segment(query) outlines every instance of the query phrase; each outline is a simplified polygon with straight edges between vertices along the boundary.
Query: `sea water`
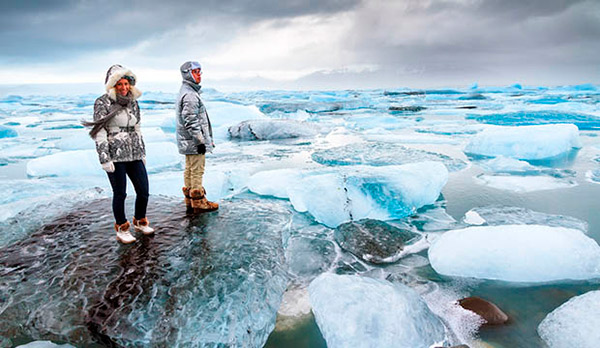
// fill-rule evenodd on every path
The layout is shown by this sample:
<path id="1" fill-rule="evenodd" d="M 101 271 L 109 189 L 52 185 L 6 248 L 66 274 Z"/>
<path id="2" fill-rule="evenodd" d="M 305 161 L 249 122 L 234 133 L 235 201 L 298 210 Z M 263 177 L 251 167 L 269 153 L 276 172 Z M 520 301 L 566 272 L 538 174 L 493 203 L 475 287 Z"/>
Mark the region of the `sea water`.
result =
<path id="1" fill-rule="evenodd" d="M 428 248 L 445 232 L 477 226 L 539 225 L 575 229 L 596 243 L 600 241 L 600 220 L 597 197 L 600 193 L 600 90 L 597 86 L 527 87 L 517 85 L 506 87 L 427 90 L 263 91 L 227 93 L 208 88 L 202 95 L 210 116 L 217 147 L 207 158 L 205 185 L 209 199 L 220 202 L 221 211 L 200 219 L 184 215 L 181 201 L 183 158 L 176 151 L 174 128 L 175 92 L 147 91 L 140 101 L 150 183 L 150 219 L 158 228 L 157 235 L 132 247 L 118 247 L 110 230 L 109 183 L 98 162 L 93 143 L 79 119 L 91 119 L 95 95 L 33 95 L 22 92 L 0 98 L 0 247 L 3 251 L 0 314 L 2 344 L 7 346 L 42 340 L 85 346 L 113 343 L 130 345 L 160 342 L 173 346 L 191 344 L 284 347 L 327 346 L 318 326 L 345 314 L 337 313 L 316 320 L 309 310 L 282 328 L 275 324 L 279 302 L 294 289 L 305 292 L 310 283 L 324 273 L 367 277 L 413 289 L 447 328 L 443 344 L 489 345 L 495 347 L 538 347 L 546 345 L 538 333 L 538 326 L 549 313 L 576 296 L 600 288 L 600 274 L 545 282 L 463 277 L 438 273 L 428 261 Z M 368 250 L 345 250 L 335 238 L 338 227 L 367 217 L 389 224 L 390 230 L 403 229 L 420 236 L 389 262 L 375 263 L 367 255 L 382 242 L 374 238 L 358 242 Z M 467 296 L 480 296 L 498 305 L 510 316 L 507 325 L 486 328 L 455 307 L 454 301 Z M 109 303 L 111 321 L 100 315 L 98 333 L 89 323 L 99 303 Z M 459 245 L 445 252 L 459 258 L 462 251 Z M 360 345 L 376 344 L 376 338 L 366 335 Z M 133 187 L 129 187 L 128 216 L 134 197 Z M 80 303 L 84 311 L 73 310 L 67 302 Z M 511 241 L 505 241 L 502 252 L 511 253 Z M 115 296 L 125 302 L 109 302 L 106 296 Z M 104 281 L 93 280 L 93 274 L 104 274 Z M 376 320 L 385 320 L 376 313 L 366 313 Z M 476 263 L 495 265 L 484 257 Z M 134 288 L 117 291 L 119 283 Z"/>

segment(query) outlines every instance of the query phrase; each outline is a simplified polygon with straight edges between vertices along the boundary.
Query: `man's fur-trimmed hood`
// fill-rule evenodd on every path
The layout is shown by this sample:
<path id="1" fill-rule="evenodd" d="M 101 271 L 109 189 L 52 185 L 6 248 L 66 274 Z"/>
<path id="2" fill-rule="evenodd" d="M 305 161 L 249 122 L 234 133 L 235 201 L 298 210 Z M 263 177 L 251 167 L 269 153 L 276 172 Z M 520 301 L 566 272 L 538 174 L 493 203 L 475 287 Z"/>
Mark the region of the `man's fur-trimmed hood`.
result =
<path id="1" fill-rule="evenodd" d="M 132 95 L 134 99 L 138 99 L 143 93 L 135 86 L 137 79 L 135 74 L 129 69 L 118 64 L 115 64 L 108 69 L 105 80 L 105 88 L 109 96 L 112 100 L 116 100 L 116 93 L 115 84 L 121 79 L 126 76 L 132 78 L 132 82 L 130 78 L 130 83 L 131 87 L 130 90 Z"/>

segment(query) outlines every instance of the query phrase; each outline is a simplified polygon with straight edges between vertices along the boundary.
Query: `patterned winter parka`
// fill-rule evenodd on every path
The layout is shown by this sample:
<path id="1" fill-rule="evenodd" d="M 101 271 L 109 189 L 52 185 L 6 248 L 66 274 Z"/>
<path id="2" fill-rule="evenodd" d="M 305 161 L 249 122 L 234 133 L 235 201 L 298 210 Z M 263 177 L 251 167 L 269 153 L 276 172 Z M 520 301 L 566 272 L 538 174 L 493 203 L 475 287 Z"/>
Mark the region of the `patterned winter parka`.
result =
<path id="1" fill-rule="evenodd" d="M 141 117 L 138 103 L 136 99 L 141 96 L 141 92 L 131 85 L 130 94 L 133 100 L 116 114 L 105 127 L 98 132 L 94 139 L 100 162 L 102 164 L 112 161 L 115 162 L 125 162 L 145 159 L 145 145 L 142 136 L 140 126 Z M 94 122 L 106 116 L 117 101 L 116 92 L 114 88 L 114 84 L 126 75 L 136 77 L 128 69 L 120 67 L 108 71 L 106 85 L 107 93 L 96 99 L 94 106 Z"/>

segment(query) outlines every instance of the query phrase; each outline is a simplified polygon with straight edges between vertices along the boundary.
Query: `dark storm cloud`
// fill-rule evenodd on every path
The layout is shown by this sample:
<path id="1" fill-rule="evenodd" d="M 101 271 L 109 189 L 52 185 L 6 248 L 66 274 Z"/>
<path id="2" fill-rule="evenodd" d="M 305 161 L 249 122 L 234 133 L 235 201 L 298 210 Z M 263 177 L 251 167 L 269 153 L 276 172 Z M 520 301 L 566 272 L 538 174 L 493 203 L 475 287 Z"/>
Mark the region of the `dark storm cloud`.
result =
<path id="1" fill-rule="evenodd" d="M 195 22 L 219 20 L 223 27 L 241 27 L 259 20 L 274 18 L 283 18 L 311 14 L 328 14 L 347 10 L 355 6 L 358 0 L 308 0 L 274 1 L 265 0 L 251 1 L 238 0 L 176 1 L 153 0 L 149 1 L 135 0 L 125 1 L 105 0 L 52 1 L 4 1 L 0 3 L 0 41 L 3 45 L 0 61 L 8 62 L 26 59 L 55 59 L 93 50 L 103 50 L 133 45 L 137 42 L 173 29 L 182 28 Z"/>
<path id="2" fill-rule="evenodd" d="M 570 1 L 558 1 L 538 0 L 531 1 L 509 0 L 493 0 L 451 1 L 435 0 L 426 2 L 408 1 L 387 15 L 398 20 L 381 20 L 382 15 L 378 9 L 365 6 L 361 22 L 356 22 L 348 41 L 360 63 L 378 62 L 382 68 L 409 71 L 421 71 L 422 75 L 440 76 L 441 73 L 471 76 L 475 79 L 486 74 L 502 74 L 517 79 L 521 76 L 567 74 L 567 70 L 585 77 L 586 71 L 595 71 L 587 75 L 593 80 L 598 78 L 597 67 L 600 61 L 596 52 L 600 51 L 600 2 L 592 0 Z"/>

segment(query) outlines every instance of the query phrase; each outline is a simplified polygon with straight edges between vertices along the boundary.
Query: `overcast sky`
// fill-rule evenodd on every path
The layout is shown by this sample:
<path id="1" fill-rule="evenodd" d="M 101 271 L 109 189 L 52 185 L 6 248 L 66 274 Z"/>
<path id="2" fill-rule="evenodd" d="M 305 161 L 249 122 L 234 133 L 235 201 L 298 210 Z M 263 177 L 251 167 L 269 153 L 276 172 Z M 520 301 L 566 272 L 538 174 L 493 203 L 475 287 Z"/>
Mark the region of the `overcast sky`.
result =
<path id="1" fill-rule="evenodd" d="M 115 62 L 126 65 L 136 73 L 140 82 L 175 82 L 179 80 L 178 67 L 186 60 L 199 60 L 203 66 L 203 86 L 238 86 L 242 88 L 323 88 L 460 87 L 474 83 L 499 86 L 516 83 L 528 85 L 557 85 L 587 83 L 600 84 L 600 0 L 279 0 L 208 0 L 204 1 L 114 0 L 11 0 L 0 2 L 0 84 L 87 82 L 103 82 L 106 69 Z"/>

